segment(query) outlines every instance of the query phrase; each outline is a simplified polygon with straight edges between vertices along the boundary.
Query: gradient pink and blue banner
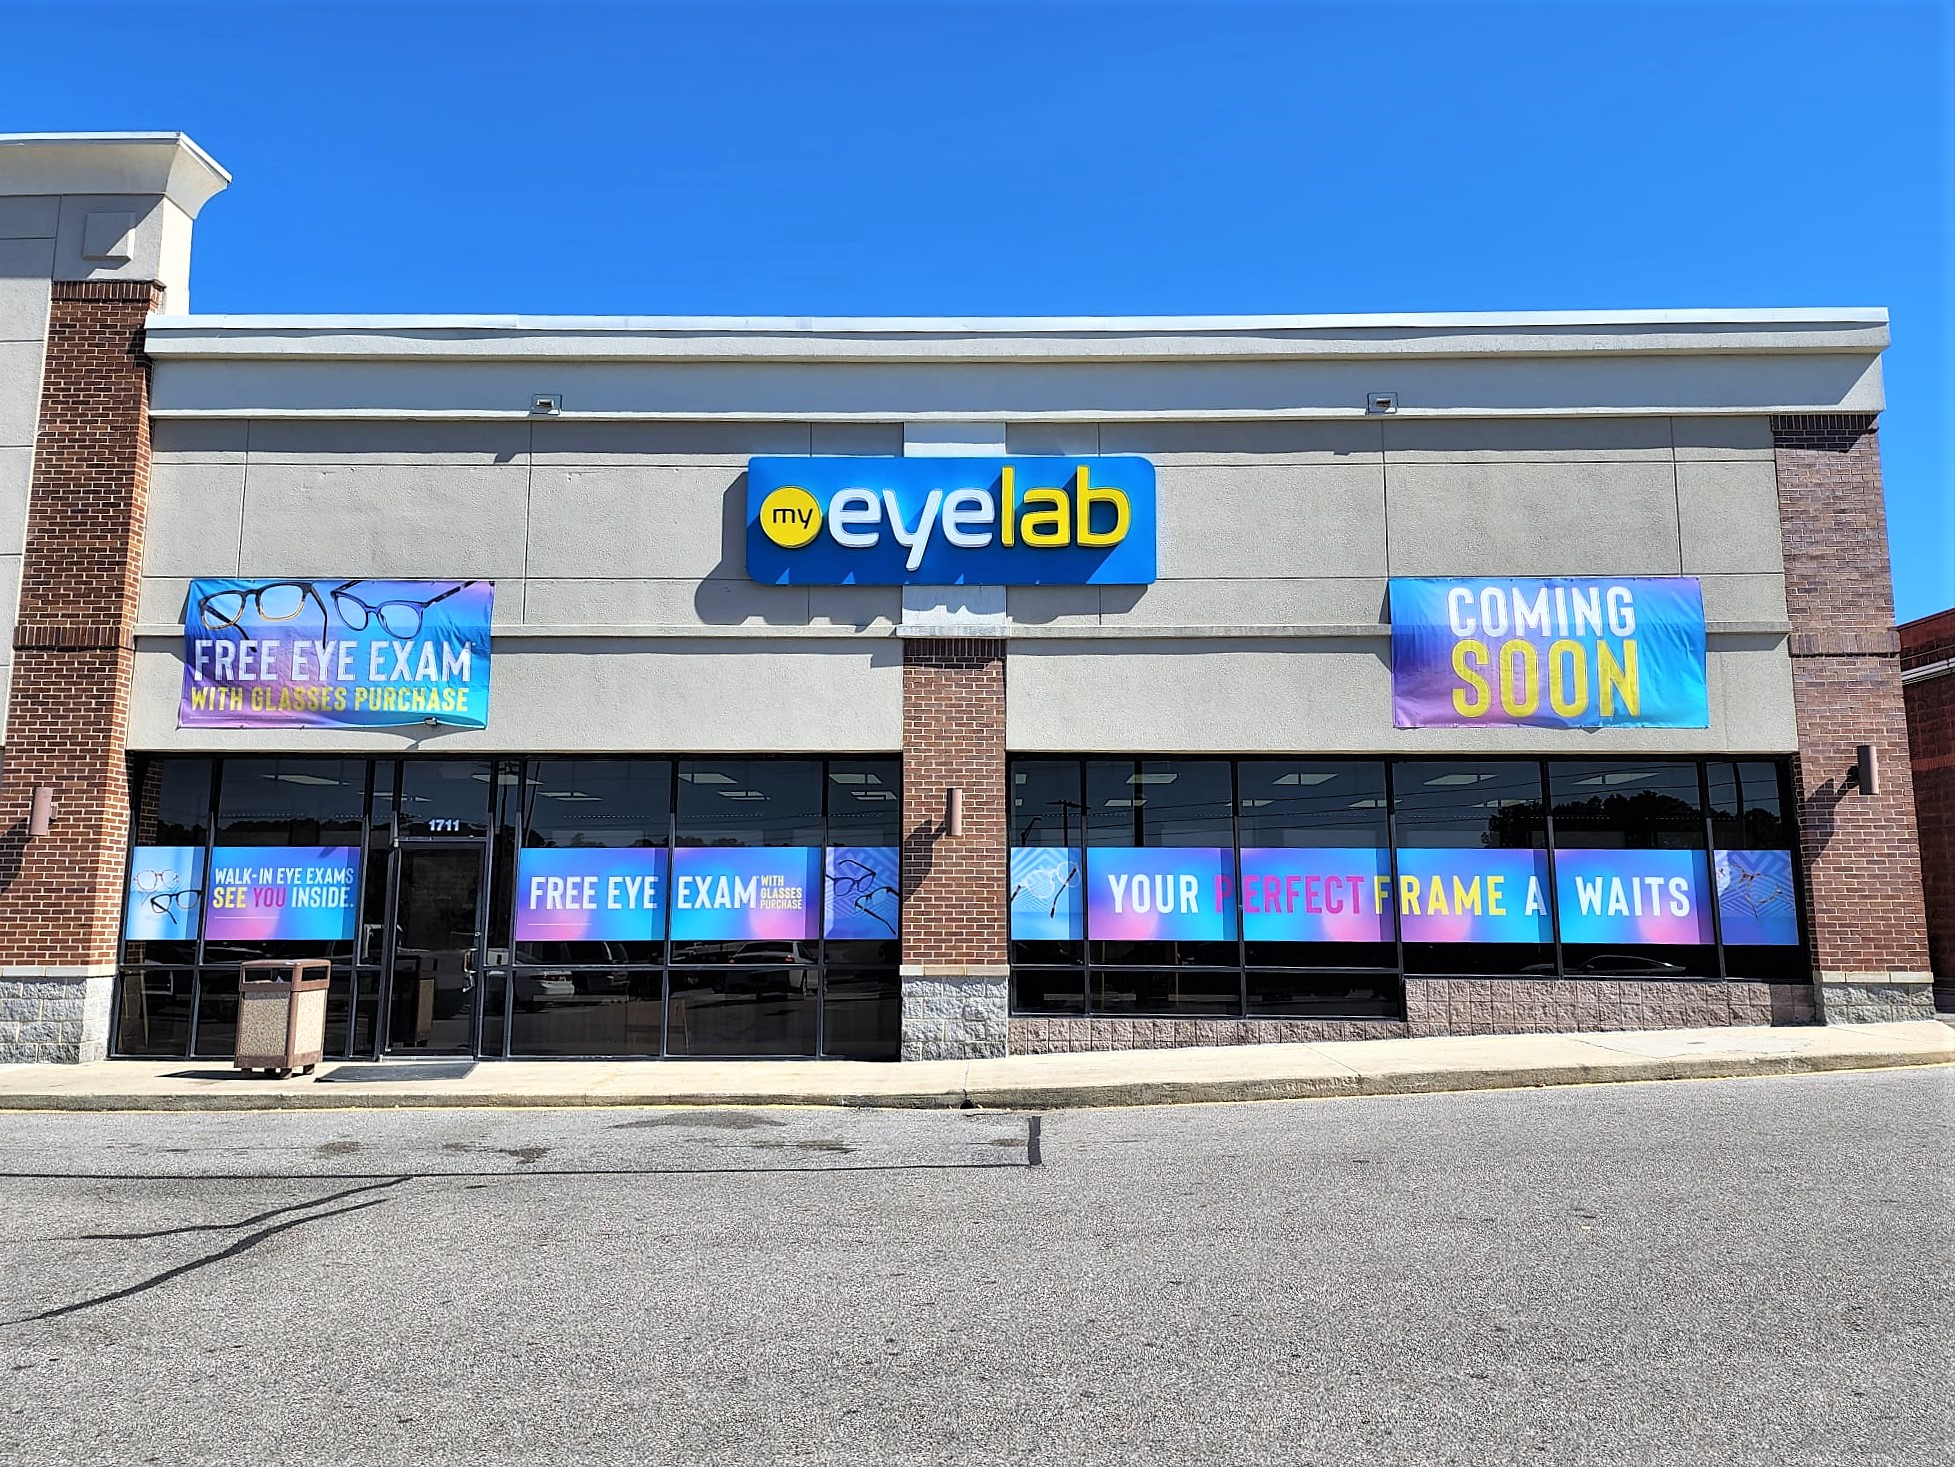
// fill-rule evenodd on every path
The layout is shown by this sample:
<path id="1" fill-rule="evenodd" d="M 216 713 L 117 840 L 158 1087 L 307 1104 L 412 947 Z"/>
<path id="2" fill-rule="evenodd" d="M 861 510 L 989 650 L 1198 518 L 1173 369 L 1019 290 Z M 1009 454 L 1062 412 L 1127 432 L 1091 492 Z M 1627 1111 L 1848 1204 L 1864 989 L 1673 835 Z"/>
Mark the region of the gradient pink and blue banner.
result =
<path id="1" fill-rule="evenodd" d="M 663 941 L 665 934 L 668 853 L 664 848 L 526 848 L 519 853 L 515 910 L 515 940 L 520 943 L 555 941 Z"/>
<path id="2" fill-rule="evenodd" d="M 206 898 L 206 939 L 207 943 L 281 941 L 344 941 L 353 939 L 357 924 L 360 848 L 218 847 L 212 851 Z"/>
<path id="3" fill-rule="evenodd" d="M 1700 582 L 1691 577 L 1565 578 L 1392 578 L 1389 584 L 1395 725 L 1405 728 L 1515 726 L 1558 728 L 1708 727 L 1705 630 Z"/>
<path id="4" fill-rule="evenodd" d="M 837 940 L 892 939 L 900 935 L 900 849 L 894 846 L 828 848 L 824 872 L 826 899 L 824 937 Z"/>
<path id="5" fill-rule="evenodd" d="M 1008 906 L 1010 938 L 1015 941 L 1079 941 L 1084 935 L 1084 909 L 1082 899 L 1082 849 L 1076 846 L 1023 846 L 1010 849 Z"/>
<path id="6" fill-rule="evenodd" d="M 1234 888 L 1234 851 L 1227 848 L 1092 848 L 1087 851 L 1087 933 L 1092 941 L 1125 940 L 1219 941 L 1235 939 L 1237 906 Z"/>
<path id="7" fill-rule="evenodd" d="M 426 723 L 473 728 L 487 727 L 489 693 L 493 583 L 485 580 L 409 581 L 329 578 L 268 580 L 227 578 L 193 580 L 185 610 L 184 670 L 178 718 L 179 727 L 372 727 Z"/>
<path id="8" fill-rule="evenodd" d="M 1393 940 L 1389 855 L 1383 848 L 1244 848 L 1241 852 L 1241 906 L 1244 937 L 1250 941 L 1349 942 L 1388 942 Z"/>
<path id="9" fill-rule="evenodd" d="M 1656 850 L 1577 850 L 1559 850 L 1556 855 L 1557 894 L 1563 943 L 1593 945 L 1700 945 L 1714 940 L 1705 857 L 1702 851 Z"/>
<path id="10" fill-rule="evenodd" d="M 670 934 L 673 940 L 751 940 L 806 941 L 819 936 L 823 853 L 820 847 L 681 847 L 672 853 L 672 890 Z"/>
<path id="11" fill-rule="evenodd" d="M 1715 873 L 1719 915 L 1724 943 L 1743 945 L 1798 945 L 1799 925 L 1791 853 L 1783 850 L 1718 850 L 1715 854 Z"/>
<path id="12" fill-rule="evenodd" d="M 1527 849 L 1421 848 L 1399 850 L 1399 900 L 1403 939 L 1409 942 L 1447 942 L 1545 944 L 1553 942 L 1546 853 Z"/>

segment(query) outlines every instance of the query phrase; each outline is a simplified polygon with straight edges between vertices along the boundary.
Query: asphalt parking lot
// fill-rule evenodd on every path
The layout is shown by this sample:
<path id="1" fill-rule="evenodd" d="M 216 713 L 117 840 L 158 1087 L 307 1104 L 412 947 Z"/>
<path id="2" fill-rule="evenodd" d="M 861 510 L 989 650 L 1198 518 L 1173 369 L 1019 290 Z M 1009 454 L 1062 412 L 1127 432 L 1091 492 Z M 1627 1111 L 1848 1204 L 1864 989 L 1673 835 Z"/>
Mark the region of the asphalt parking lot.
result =
<path id="1" fill-rule="evenodd" d="M 797 1110 L 428 1111 L 8 1116 L 0 1150 L 0 1460 L 8 1462 L 1222 1462 L 1945 1463 L 1955 1434 L 1955 1214 L 1947 1168 L 1955 1133 L 1955 1071 L 1942 1070 L 1067 1113 Z"/>

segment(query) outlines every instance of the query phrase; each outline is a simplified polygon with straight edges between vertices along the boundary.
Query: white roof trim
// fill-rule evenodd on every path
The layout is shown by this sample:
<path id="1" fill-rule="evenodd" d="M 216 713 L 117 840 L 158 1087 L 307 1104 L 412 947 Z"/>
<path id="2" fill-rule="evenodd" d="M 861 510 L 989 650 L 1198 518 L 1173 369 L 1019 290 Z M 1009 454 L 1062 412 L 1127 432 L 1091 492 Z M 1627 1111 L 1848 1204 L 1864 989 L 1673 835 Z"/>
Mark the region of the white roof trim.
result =
<path id="1" fill-rule="evenodd" d="M 1511 331 L 1532 329 L 1754 326 L 1782 328 L 1888 325 L 1890 316 L 1885 307 L 1747 308 L 1581 311 L 1246 315 L 936 317 L 699 316 L 472 314 L 440 315 L 225 314 L 151 317 L 151 331 L 359 332 L 482 331 L 569 333 L 788 334 L 1133 334 L 1296 331 L 1437 330 Z"/>

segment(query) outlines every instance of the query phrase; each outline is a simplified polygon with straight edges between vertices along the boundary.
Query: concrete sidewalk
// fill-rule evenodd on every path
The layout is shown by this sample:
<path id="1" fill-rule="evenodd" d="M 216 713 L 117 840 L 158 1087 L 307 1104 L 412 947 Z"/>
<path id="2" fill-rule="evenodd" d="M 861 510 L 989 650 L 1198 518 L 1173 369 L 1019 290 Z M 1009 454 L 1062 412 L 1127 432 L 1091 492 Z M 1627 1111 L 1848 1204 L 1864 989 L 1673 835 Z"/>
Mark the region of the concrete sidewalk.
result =
<path id="1" fill-rule="evenodd" d="M 899 1064 L 787 1061 L 483 1062 L 462 1079 L 320 1084 L 314 1076 L 277 1080 L 236 1074 L 219 1061 L 114 1061 L 78 1066 L 0 1066 L 0 1110 L 237 1110 L 420 1107 L 532 1107 L 746 1105 L 1037 1109 L 1441 1092 L 1609 1082 L 1772 1075 L 1955 1063 L 1955 1029 L 1940 1021 L 1793 1028 L 1724 1028 L 1583 1034 L 1432 1038 L 1052 1055 Z"/>

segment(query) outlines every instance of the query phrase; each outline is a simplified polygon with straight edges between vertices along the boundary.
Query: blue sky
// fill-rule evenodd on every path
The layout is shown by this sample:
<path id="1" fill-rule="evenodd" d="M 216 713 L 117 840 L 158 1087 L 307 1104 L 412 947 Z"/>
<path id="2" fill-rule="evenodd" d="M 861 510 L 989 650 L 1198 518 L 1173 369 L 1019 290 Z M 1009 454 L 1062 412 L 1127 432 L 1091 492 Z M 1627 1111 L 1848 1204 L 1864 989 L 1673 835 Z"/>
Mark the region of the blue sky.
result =
<path id="1" fill-rule="evenodd" d="M 237 178 L 202 216 L 193 281 L 198 311 L 721 313 L 1161 313 L 1884 305 L 1894 314 L 1882 437 L 1901 618 L 1955 602 L 1955 3 L 1324 4 L 1036 3 L 551 4 L 59 3 L 0 2 L 0 130 L 184 129 Z"/>

